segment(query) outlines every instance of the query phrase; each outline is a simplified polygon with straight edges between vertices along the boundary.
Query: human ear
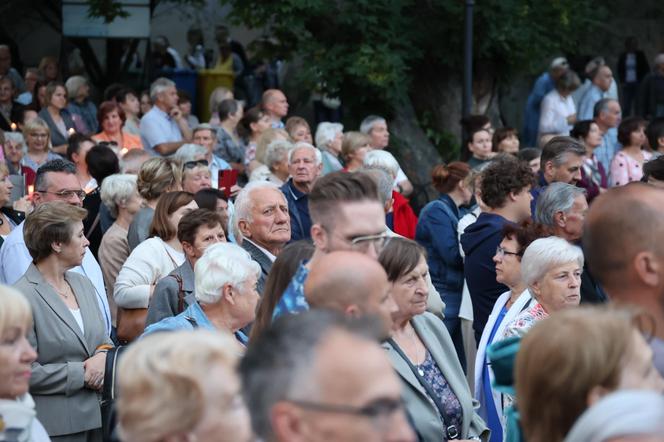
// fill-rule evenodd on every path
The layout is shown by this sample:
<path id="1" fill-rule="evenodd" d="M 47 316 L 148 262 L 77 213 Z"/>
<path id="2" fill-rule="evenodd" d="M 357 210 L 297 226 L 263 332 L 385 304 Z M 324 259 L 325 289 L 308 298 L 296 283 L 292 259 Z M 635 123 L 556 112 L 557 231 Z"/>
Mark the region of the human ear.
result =
<path id="1" fill-rule="evenodd" d="M 559 227 L 564 228 L 566 224 L 566 217 L 564 213 L 565 212 L 559 211 L 554 214 L 554 224 L 558 226 Z"/>
<path id="2" fill-rule="evenodd" d="M 643 251 L 635 256 L 632 264 L 635 271 L 643 283 L 651 287 L 656 287 L 660 285 L 662 281 L 660 273 L 662 270 L 662 266 L 653 253 L 649 251 Z"/>
<path id="3" fill-rule="evenodd" d="M 609 393 L 609 390 L 602 386 L 597 385 L 593 387 L 589 392 L 586 400 L 587 402 L 587 406 L 589 407 L 593 405 Z"/>
<path id="4" fill-rule="evenodd" d="M 325 230 L 321 225 L 317 224 L 313 224 L 311 228 L 311 235 L 314 245 L 317 249 L 326 250 L 328 240 L 327 236 L 327 232 Z"/>
<path id="5" fill-rule="evenodd" d="M 532 284 L 529 287 L 532 297 L 538 300 L 540 293 L 541 293 L 539 281 L 537 281 Z"/>
<path id="6" fill-rule="evenodd" d="M 238 227 L 240 231 L 244 237 L 251 238 L 251 233 L 249 229 L 249 224 L 246 220 L 242 219 L 238 221 Z"/>
<path id="7" fill-rule="evenodd" d="M 307 439 L 306 430 L 307 424 L 303 421 L 301 411 L 293 404 L 284 401 L 275 403 L 270 411 L 270 422 L 277 441 L 278 440 L 297 442 L 305 442 Z"/>

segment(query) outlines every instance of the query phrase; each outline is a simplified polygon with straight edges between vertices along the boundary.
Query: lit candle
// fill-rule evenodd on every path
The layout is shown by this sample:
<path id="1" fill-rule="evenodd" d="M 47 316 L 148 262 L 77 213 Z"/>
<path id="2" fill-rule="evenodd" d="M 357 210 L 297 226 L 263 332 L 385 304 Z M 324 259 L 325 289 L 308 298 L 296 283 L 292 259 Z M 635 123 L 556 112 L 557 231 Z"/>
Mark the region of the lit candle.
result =
<path id="1" fill-rule="evenodd" d="M 76 132 L 74 128 L 70 128 L 67 132 L 69 136 L 70 136 L 76 133 Z"/>
<path id="2" fill-rule="evenodd" d="M 34 192 L 34 185 L 28 185 L 28 193 L 29 197 L 33 197 L 32 196 Z"/>
<path id="3" fill-rule="evenodd" d="M 121 154 L 121 156 L 123 156 L 127 153 L 129 149 L 127 148 L 122 148 L 120 152 Z"/>
<path id="4" fill-rule="evenodd" d="M 10 126 L 11 129 L 14 133 L 17 129 L 17 125 L 16 124 L 12 122 Z"/>

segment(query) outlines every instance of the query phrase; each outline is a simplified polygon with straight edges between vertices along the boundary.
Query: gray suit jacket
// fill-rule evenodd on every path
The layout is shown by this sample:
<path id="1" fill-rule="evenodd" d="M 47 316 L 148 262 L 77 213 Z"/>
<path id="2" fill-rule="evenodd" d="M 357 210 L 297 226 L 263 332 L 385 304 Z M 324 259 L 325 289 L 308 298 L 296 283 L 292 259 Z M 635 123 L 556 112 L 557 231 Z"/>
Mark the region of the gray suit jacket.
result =
<path id="1" fill-rule="evenodd" d="M 268 275 L 273 263 L 267 255 L 252 243 L 244 239 L 240 245 L 251 255 L 251 258 L 259 264 L 261 268 L 261 275 L 259 278 L 257 286 L 258 292 L 262 295 L 266 279 Z"/>
<path id="2" fill-rule="evenodd" d="M 50 436 L 65 435 L 89 430 L 101 427 L 101 415 L 98 393 L 84 387 L 84 373 L 83 362 L 94 354 L 97 347 L 103 344 L 113 344 L 106 334 L 105 324 L 94 295 L 94 286 L 86 277 L 73 272 L 66 272 L 65 278 L 72 288 L 79 306 L 84 326 L 84 333 L 82 333 L 72 314 L 56 292 L 45 280 L 34 264 L 30 264 L 26 272 L 14 286 L 25 295 L 31 306 L 34 323 L 29 335 L 29 341 L 38 353 L 38 358 L 32 365 L 32 375 L 30 381 L 30 393 L 35 400 L 37 415 Z"/>
<path id="3" fill-rule="evenodd" d="M 416 331 L 438 366 L 449 385 L 456 395 L 460 402 L 463 410 L 463 426 L 460 439 L 477 436 L 481 436 L 483 441 L 488 441 L 489 433 L 486 425 L 475 411 L 473 400 L 467 381 L 457 357 L 454 345 L 442 321 L 433 314 L 426 312 L 413 318 L 412 324 Z M 407 364 L 392 347 L 389 343 L 385 342 L 383 346 L 388 352 L 389 357 L 395 370 L 401 378 L 403 386 L 403 395 L 406 408 L 413 421 L 416 430 L 425 442 L 434 441 L 440 441 L 443 437 L 443 424 L 434 405 L 428 398 L 426 392 Z"/>
<path id="4" fill-rule="evenodd" d="M 148 311 L 146 321 L 146 326 L 156 323 L 167 317 L 172 317 L 179 314 L 178 307 L 178 301 L 179 285 L 177 280 L 174 276 L 179 276 L 182 280 L 182 289 L 184 296 L 184 309 L 196 301 L 194 297 L 195 278 L 194 271 L 188 258 L 184 263 L 158 282 L 156 286 L 148 307 Z"/>

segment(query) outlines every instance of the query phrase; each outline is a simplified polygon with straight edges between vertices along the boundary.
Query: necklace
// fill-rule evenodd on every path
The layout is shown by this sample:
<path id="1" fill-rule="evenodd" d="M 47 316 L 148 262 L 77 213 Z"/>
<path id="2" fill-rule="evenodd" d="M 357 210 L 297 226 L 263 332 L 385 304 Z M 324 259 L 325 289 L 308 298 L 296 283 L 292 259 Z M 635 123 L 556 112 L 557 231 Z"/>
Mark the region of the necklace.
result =
<path id="1" fill-rule="evenodd" d="M 424 372 L 420 364 L 416 363 L 420 360 L 419 353 L 419 349 L 417 335 L 414 329 L 411 326 L 412 333 L 404 333 L 408 338 L 413 346 L 415 353 L 415 366 L 419 375 L 424 377 Z M 425 347 L 424 358 L 426 360 L 426 349 Z M 425 361 L 421 362 L 424 363 Z"/>
<path id="2" fill-rule="evenodd" d="M 65 299 L 68 299 L 69 297 L 69 293 L 67 293 L 69 290 L 69 286 L 67 282 L 65 280 L 66 287 L 64 291 L 61 290 L 53 284 L 49 283 L 56 292 L 59 295 Z"/>

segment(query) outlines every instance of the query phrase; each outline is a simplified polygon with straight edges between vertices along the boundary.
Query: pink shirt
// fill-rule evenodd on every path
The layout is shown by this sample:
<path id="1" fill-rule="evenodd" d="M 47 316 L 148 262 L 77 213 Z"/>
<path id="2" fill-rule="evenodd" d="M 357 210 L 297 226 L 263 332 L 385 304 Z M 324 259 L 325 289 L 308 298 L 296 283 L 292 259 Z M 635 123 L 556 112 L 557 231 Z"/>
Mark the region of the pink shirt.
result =
<path id="1" fill-rule="evenodd" d="M 610 175 L 609 179 L 610 183 L 610 187 L 622 186 L 634 181 L 638 181 L 643 177 L 642 163 L 626 154 L 622 151 L 618 151 L 611 162 L 610 171 Z M 649 151 L 641 150 L 645 162 L 652 158 L 652 154 Z"/>

